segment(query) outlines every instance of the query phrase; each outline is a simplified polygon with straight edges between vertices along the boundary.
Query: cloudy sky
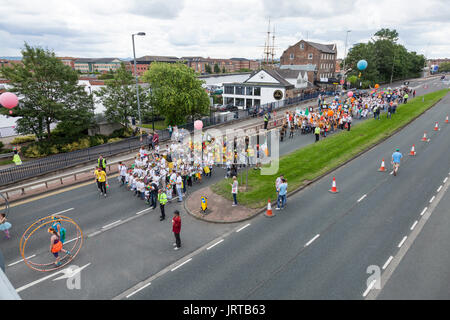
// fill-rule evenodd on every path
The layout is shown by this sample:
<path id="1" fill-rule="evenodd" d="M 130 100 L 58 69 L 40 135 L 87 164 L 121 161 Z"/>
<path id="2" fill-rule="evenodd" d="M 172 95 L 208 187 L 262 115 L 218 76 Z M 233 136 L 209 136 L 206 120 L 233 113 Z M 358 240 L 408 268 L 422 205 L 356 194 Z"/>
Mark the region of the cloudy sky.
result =
<path id="1" fill-rule="evenodd" d="M 286 48 L 302 39 L 324 43 L 336 43 L 338 47 L 338 57 L 343 57 L 346 31 L 350 30 L 348 42 L 350 46 L 355 43 L 367 41 L 380 28 L 395 28 L 400 34 L 399 42 L 411 50 L 425 55 L 430 58 L 450 58 L 450 0 L 318 0 L 314 1 L 296 0 L 96 0 L 0 0 L 1 15 L 0 24 L 0 56 L 19 56 L 24 42 L 54 50 L 58 56 L 93 57 L 132 57 L 131 33 L 143 31 L 147 36 L 136 38 L 136 53 L 138 57 L 144 55 L 195 56 L 222 58 L 240 57 L 251 58 L 262 58 L 269 17 L 271 21 L 271 29 L 275 27 L 275 41 L 276 51 L 278 58 Z"/>

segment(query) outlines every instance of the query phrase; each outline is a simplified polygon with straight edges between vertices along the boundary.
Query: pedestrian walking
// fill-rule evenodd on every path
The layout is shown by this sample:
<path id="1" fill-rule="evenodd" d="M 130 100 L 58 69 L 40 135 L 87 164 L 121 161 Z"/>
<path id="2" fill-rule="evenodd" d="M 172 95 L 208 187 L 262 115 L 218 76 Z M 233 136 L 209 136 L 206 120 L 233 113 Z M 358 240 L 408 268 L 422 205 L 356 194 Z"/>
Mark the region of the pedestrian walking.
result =
<path id="1" fill-rule="evenodd" d="M 95 174 L 98 187 L 100 191 L 100 194 L 103 194 L 105 198 L 106 196 L 106 173 L 103 169 L 99 167 L 96 171 Z"/>
<path id="2" fill-rule="evenodd" d="M 176 190 L 179 200 L 178 198 L 178 202 L 182 202 L 183 198 L 182 197 L 182 177 L 181 177 L 179 172 L 177 172 L 176 177 Z"/>
<path id="3" fill-rule="evenodd" d="M 70 251 L 63 249 L 63 244 L 56 230 L 52 228 L 49 228 L 48 231 L 51 235 L 50 242 L 50 251 L 54 256 L 56 259 L 55 263 L 56 267 L 61 265 L 59 254 L 61 251 L 67 254 L 67 255 L 71 255 Z"/>
<path id="4" fill-rule="evenodd" d="M 233 182 L 234 183 L 230 184 L 232 188 L 232 192 L 233 200 L 234 201 L 232 206 L 237 206 L 237 200 L 238 186 L 238 182 L 236 176 L 233 176 Z"/>
<path id="5" fill-rule="evenodd" d="M 286 199 L 287 189 L 288 185 L 286 179 L 282 179 L 282 181 L 278 188 L 277 209 L 276 207 L 276 210 L 284 209 L 284 208 L 286 204 Z M 281 207 L 280 205 L 281 203 Z"/>
<path id="6" fill-rule="evenodd" d="M 100 155 L 97 161 L 97 166 L 99 167 L 105 171 L 106 171 L 106 159 L 104 159 L 102 155 Z"/>
<path id="7" fill-rule="evenodd" d="M 320 128 L 318 125 L 314 130 L 315 138 L 315 142 L 318 142 L 319 140 L 320 132 Z"/>
<path id="8" fill-rule="evenodd" d="M 264 129 L 267 130 L 269 120 L 269 116 L 268 113 L 265 113 L 264 118 Z"/>
<path id="9" fill-rule="evenodd" d="M 16 167 L 18 165 L 22 165 L 22 162 L 17 149 L 14 149 L 14 153 L 13 160 L 11 160 L 15 163 Z"/>
<path id="10" fill-rule="evenodd" d="M 2 231 L 5 233 L 5 237 L 6 239 L 10 239 L 9 229 L 12 227 L 11 223 L 7 222 L 6 215 L 7 214 L 4 213 L 0 214 L 0 231 Z"/>
<path id="11" fill-rule="evenodd" d="M 408 93 L 405 93 L 404 97 L 403 95 L 403 103 L 406 104 L 409 97 Z"/>
<path id="12" fill-rule="evenodd" d="M 178 250 L 181 246 L 180 232 L 181 230 L 181 220 L 180 215 L 178 210 L 175 210 L 173 214 L 174 214 L 174 216 L 172 220 L 172 230 L 174 234 L 176 243 L 173 243 L 174 249 L 174 250 Z"/>
<path id="13" fill-rule="evenodd" d="M 350 131 L 352 121 L 352 117 L 350 113 L 347 118 L 347 131 Z"/>
<path id="14" fill-rule="evenodd" d="M 168 201 L 166 193 L 159 189 L 158 192 L 158 199 L 160 206 L 161 215 L 160 217 L 160 221 L 163 221 L 165 218 L 165 205 L 167 202 Z"/>

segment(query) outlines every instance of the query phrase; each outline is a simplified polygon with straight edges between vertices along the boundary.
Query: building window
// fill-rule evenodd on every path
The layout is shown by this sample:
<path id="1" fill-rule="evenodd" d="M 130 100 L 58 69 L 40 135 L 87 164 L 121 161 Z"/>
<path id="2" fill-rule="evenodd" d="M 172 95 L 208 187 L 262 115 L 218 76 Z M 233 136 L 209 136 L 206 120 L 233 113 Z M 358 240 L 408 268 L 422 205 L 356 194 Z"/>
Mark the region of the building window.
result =
<path id="1" fill-rule="evenodd" d="M 261 94 L 261 88 L 259 87 L 254 87 L 254 91 L 253 95 L 256 96 L 260 96 Z"/>
<path id="2" fill-rule="evenodd" d="M 313 54 L 311 53 L 308 54 L 308 59 L 311 59 L 309 60 L 313 59 Z"/>
<path id="3" fill-rule="evenodd" d="M 301 43 L 300 45 L 300 49 L 302 49 L 303 51 L 304 47 L 304 43 Z"/>
<path id="4" fill-rule="evenodd" d="M 292 52 L 290 55 L 290 59 L 293 60 L 294 59 L 294 55 Z"/>
<path id="5" fill-rule="evenodd" d="M 255 106 L 260 106 L 261 101 L 259 100 L 261 99 L 254 99 L 253 102 Z"/>
<path id="6" fill-rule="evenodd" d="M 234 98 L 226 97 L 225 100 L 225 105 L 234 105 Z"/>
<path id="7" fill-rule="evenodd" d="M 234 94 L 234 86 L 225 86 L 225 94 Z"/>
<path id="8" fill-rule="evenodd" d="M 246 99 L 240 98 L 236 98 L 235 101 L 236 104 L 234 105 L 239 106 L 244 106 L 244 102 L 245 104 L 244 100 Z"/>
<path id="9" fill-rule="evenodd" d="M 246 87 L 246 95 L 253 95 L 253 87 Z"/>
<path id="10" fill-rule="evenodd" d="M 237 95 L 244 95 L 245 93 L 244 89 L 246 88 L 241 86 L 236 86 L 235 93 Z"/>

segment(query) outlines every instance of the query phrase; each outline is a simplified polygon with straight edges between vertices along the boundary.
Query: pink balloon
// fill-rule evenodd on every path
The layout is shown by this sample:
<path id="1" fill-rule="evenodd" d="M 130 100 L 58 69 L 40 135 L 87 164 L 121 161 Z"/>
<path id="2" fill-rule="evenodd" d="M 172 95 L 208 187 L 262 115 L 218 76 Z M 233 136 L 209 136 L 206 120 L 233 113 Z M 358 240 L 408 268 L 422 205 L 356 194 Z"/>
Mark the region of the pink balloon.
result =
<path id="1" fill-rule="evenodd" d="M 348 92 L 348 97 L 352 97 L 353 96 L 353 92 L 351 91 Z"/>
<path id="2" fill-rule="evenodd" d="M 194 123 L 194 128 L 197 130 L 201 130 L 203 127 L 203 122 L 200 120 L 196 120 Z"/>
<path id="3" fill-rule="evenodd" d="M 18 102 L 18 98 L 14 93 L 8 92 L 4 92 L 4 93 L 0 95 L 0 104 L 6 108 L 11 109 L 17 106 Z"/>

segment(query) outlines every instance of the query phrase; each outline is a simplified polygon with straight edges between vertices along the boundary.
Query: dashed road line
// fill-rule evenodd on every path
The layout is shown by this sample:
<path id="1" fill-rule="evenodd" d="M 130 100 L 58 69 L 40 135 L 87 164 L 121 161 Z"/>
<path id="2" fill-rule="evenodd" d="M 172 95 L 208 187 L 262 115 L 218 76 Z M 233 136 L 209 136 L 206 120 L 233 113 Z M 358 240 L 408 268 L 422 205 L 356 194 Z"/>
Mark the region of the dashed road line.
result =
<path id="1" fill-rule="evenodd" d="M 361 198 L 357 200 L 357 202 L 361 202 L 365 197 L 366 199 L 367 194 L 364 194 Z"/>
<path id="2" fill-rule="evenodd" d="M 383 266 L 382 268 L 383 270 L 386 269 L 388 265 L 389 265 L 393 258 L 393 256 L 390 256 Z"/>
<path id="3" fill-rule="evenodd" d="M 311 239 L 311 240 L 306 243 L 304 247 L 306 247 L 313 243 L 320 235 L 321 234 L 317 234 L 316 236 Z"/>
<path id="4" fill-rule="evenodd" d="M 152 208 L 149 208 L 142 210 L 136 213 L 136 215 L 138 215 L 149 210 L 154 209 Z"/>
<path id="5" fill-rule="evenodd" d="M 443 181 L 443 183 L 446 183 L 448 179 L 448 177 L 446 177 Z"/>
<path id="6" fill-rule="evenodd" d="M 206 250 L 209 250 L 219 244 L 225 240 L 223 239 L 221 239 L 221 240 L 210 246 L 211 247 L 206 248 Z"/>
<path id="7" fill-rule="evenodd" d="M 366 297 L 367 295 L 373 287 L 375 285 L 376 281 L 377 280 L 373 280 L 369 285 L 366 290 L 363 294 L 363 297 Z"/>
<path id="8" fill-rule="evenodd" d="M 404 237 L 398 245 L 398 249 L 399 248 L 403 245 L 407 238 L 407 236 L 404 236 Z"/>
<path id="9" fill-rule="evenodd" d="M 428 207 L 425 207 L 421 213 L 420 215 L 423 216 L 426 211 L 427 211 Z"/>
<path id="10" fill-rule="evenodd" d="M 53 216 L 64 213 L 70 211 L 74 210 L 74 208 L 70 208 L 56 213 L 51 214 L 51 216 Z"/>
<path id="11" fill-rule="evenodd" d="M 121 222 L 123 220 L 118 220 L 114 222 L 102 227 L 102 229 L 105 229 L 116 224 Z"/>
<path id="12" fill-rule="evenodd" d="M 8 265 L 8 267 L 10 267 L 24 261 L 24 259 L 22 259 L 20 260 L 15 262 Z M 36 256 L 37 255 L 33 255 L 28 257 L 25 259 L 28 260 Z"/>
<path id="13" fill-rule="evenodd" d="M 410 230 L 413 230 L 417 224 L 419 222 L 416 220 L 411 227 Z"/>
<path id="14" fill-rule="evenodd" d="M 435 197 L 434 195 L 429 201 L 429 203 L 432 203 L 434 201 Z"/>
<path id="15" fill-rule="evenodd" d="M 193 258 L 189 258 L 189 259 L 185 261 L 174 268 L 170 270 L 172 271 L 172 272 L 176 270 L 185 264 L 191 261 L 192 259 Z"/>
<path id="16" fill-rule="evenodd" d="M 134 295 L 135 294 L 142 290 L 152 284 L 150 283 L 152 282 L 150 282 L 146 284 L 137 290 L 133 292 L 126 296 L 127 299 Z"/>
<path id="17" fill-rule="evenodd" d="M 249 226 L 250 226 L 250 223 L 246 224 L 246 225 L 242 227 L 235 231 L 238 232 L 239 232 Z"/>
<path id="18" fill-rule="evenodd" d="M 437 192 L 440 192 L 441 188 L 442 190 L 443 185 L 441 185 L 437 190 Z"/>
<path id="19" fill-rule="evenodd" d="M 68 241 L 64 242 L 64 244 L 67 244 L 76 240 L 80 238 L 81 237 L 77 237 L 73 239 Z"/>

